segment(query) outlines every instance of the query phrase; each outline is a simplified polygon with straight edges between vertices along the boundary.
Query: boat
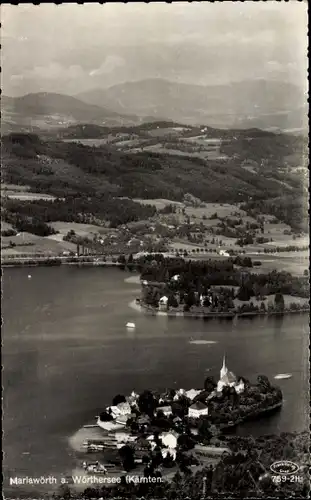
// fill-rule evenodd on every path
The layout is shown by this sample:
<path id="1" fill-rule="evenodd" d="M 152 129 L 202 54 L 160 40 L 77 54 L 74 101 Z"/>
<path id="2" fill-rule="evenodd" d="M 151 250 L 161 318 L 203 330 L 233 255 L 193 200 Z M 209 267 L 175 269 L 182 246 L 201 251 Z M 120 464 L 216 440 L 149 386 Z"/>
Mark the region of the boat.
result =
<path id="1" fill-rule="evenodd" d="M 127 328 L 131 328 L 132 329 L 136 327 L 135 323 L 130 322 L 129 321 L 126 325 Z"/>
<path id="2" fill-rule="evenodd" d="M 288 379 L 292 377 L 292 374 L 288 373 L 284 373 L 282 374 L 283 373 L 275 375 L 274 379 L 280 380 L 283 379 Z"/>

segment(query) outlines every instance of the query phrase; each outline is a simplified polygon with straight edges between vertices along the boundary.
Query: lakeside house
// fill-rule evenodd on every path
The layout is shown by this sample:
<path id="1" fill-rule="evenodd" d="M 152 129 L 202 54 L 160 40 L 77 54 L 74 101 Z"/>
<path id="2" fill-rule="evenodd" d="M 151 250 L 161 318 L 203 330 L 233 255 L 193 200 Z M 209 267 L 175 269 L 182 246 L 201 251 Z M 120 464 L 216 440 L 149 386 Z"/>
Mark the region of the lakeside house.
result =
<path id="1" fill-rule="evenodd" d="M 158 304 L 159 310 L 166 311 L 168 308 L 168 297 L 166 296 L 162 296 L 160 299 Z"/>
<path id="2" fill-rule="evenodd" d="M 114 418 L 123 415 L 130 415 L 131 413 L 131 407 L 129 403 L 127 402 L 119 403 L 119 404 L 115 406 L 114 405 L 110 407 L 110 410 Z"/>
<path id="3" fill-rule="evenodd" d="M 200 402 L 195 403 L 189 407 L 188 412 L 188 416 L 191 418 L 199 418 L 199 417 L 208 415 L 208 407 L 203 403 L 199 401 Z"/>

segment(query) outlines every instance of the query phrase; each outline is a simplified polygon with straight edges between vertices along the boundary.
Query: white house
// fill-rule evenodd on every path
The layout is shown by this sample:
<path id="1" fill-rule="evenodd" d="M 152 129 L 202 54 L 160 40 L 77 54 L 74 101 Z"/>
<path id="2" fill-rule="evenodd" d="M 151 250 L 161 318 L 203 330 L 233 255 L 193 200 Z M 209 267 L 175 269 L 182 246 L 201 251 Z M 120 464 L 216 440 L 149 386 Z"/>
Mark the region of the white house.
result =
<path id="1" fill-rule="evenodd" d="M 129 404 L 132 405 L 138 402 L 136 401 L 138 400 L 139 394 L 138 394 L 133 391 L 132 392 L 126 399 Z"/>
<path id="2" fill-rule="evenodd" d="M 204 404 L 201 402 L 197 402 L 190 406 L 188 410 L 188 416 L 192 418 L 198 418 L 205 415 L 208 415 L 208 407 Z"/>
<path id="3" fill-rule="evenodd" d="M 191 400 L 193 400 L 196 396 L 202 392 L 202 390 L 191 389 L 187 391 L 186 390 L 185 396 Z"/>
<path id="4" fill-rule="evenodd" d="M 170 432 L 161 433 L 159 437 L 165 447 L 171 449 L 176 449 L 177 445 L 177 440 L 179 435 L 175 432 L 174 431 L 170 431 Z"/>
<path id="5" fill-rule="evenodd" d="M 245 386 L 244 381 L 240 379 L 238 383 L 235 387 L 236 392 L 239 394 L 243 392 L 244 392 Z"/>
<path id="6" fill-rule="evenodd" d="M 166 406 L 157 407 L 155 412 L 162 411 L 165 416 L 170 416 L 172 414 L 172 410 L 171 406 L 168 405 Z"/>
<path id="7" fill-rule="evenodd" d="M 176 282 L 177 281 L 179 280 L 180 275 L 177 274 L 175 275 L 171 278 L 171 280 Z"/>
<path id="8" fill-rule="evenodd" d="M 167 296 L 164 296 L 160 298 L 158 305 L 159 305 L 159 309 L 162 310 L 167 310 L 168 298 Z"/>
<path id="9" fill-rule="evenodd" d="M 112 416 L 115 418 L 119 416 L 125 416 L 131 414 L 131 407 L 129 403 L 127 402 L 122 402 L 124 403 L 119 403 L 119 404 L 115 406 L 111 406 L 110 409 L 112 413 Z M 109 408 L 106 409 L 109 411 Z"/>
<path id="10" fill-rule="evenodd" d="M 220 250 L 219 253 L 220 256 L 223 256 L 230 257 L 230 255 L 227 251 L 223 250 Z"/>
<path id="11" fill-rule="evenodd" d="M 181 389 L 178 390 L 175 395 L 173 399 L 175 401 L 177 401 L 180 397 L 185 395 L 186 391 L 185 390 L 181 388 Z"/>

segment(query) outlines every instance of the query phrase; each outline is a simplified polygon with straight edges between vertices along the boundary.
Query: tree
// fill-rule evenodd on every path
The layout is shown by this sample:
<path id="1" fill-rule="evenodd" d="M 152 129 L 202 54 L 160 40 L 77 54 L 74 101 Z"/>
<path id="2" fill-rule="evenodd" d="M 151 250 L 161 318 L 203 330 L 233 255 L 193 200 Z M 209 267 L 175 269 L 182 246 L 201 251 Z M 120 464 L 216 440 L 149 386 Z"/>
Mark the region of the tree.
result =
<path id="1" fill-rule="evenodd" d="M 242 301 L 249 301 L 253 293 L 253 292 L 250 286 L 246 286 L 248 285 L 244 283 L 242 283 L 239 289 L 237 296 L 238 299 Z"/>
<path id="2" fill-rule="evenodd" d="M 102 412 L 99 417 L 101 421 L 109 421 L 113 420 L 113 418 L 111 414 L 105 411 L 106 412 Z"/>
<path id="3" fill-rule="evenodd" d="M 153 416 L 155 408 L 156 408 L 157 404 L 157 402 L 153 395 L 150 391 L 147 390 L 140 394 L 140 395 L 138 399 L 138 406 L 141 413 L 144 413 L 150 416 Z"/>
<path id="4" fill-rule="evenodd" d="M 198 437 L 200 441 L 206 444 L 208 444 L 210 441 L 212 437 L 212 434 L 209 421 L 205 418 L 201 418 L 203 419 L 200 419 L 198 429 Z"/>
<path id="5" fill-rule="evenodd" d="M 191 437 L 185 434 L 182 434 L 178 437 L 177 442 L 177 443 L 181 450 L 186 451 L 187 451 L 194 448 L 195 442 Z"/>
<path id="6" fill-rule="evenodd" d="M 115 396 L 112 401 L 113 406 L 117 406 L 118 404 L 126 402 L 126 399 L 124 395 L 119 394 Z"/>
<path id="7" fill-rule="evenodd" d="M 204 389 L 210 393 L 215 389 L 217 385 L 215 380 L 213 376 L 207 376 L 204 382 Z"/>
<path id="8" fill-rule="evenodd" d="M 178 302 L 175 296 L 176 295 L 170 295 L 168 298 L 168 307 L 177 308 L 178 306 Z"/>
<path id="9" fill-rule="evenodd" d="M 134 452 L 132 448 L 130 446 L 126 445 L 119 449 L 119 454 L 122 461 L 123 466 L 126 471 L 128 471 L 132 470 L 135 466 L 134 456 Z"/>
<path id="10" fill-rule="evenodd" d="M 280 311 L 284 311 L 285 304 L 283 294 L 279 292 L 278 292 L 275 294 L 274 303 L 276 310 Z"/>

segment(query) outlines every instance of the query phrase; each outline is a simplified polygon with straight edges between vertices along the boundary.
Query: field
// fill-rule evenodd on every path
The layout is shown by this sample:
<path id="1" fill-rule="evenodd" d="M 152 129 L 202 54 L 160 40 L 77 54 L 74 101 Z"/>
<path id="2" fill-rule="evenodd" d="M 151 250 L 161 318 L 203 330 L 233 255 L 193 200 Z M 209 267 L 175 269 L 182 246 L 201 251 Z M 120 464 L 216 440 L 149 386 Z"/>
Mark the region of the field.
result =
<path id="1" fill-rule="evenodd" d="M 68 142 L 79 143 L 87 146 L 91 146 L 98 147 L 104 145 L 105 145 L 109 142 L 109 138 L 107 137 L 108 138 L 89 139 L 64 139 L 63 142 Z"/>
<path id="2" fill-rule="evenodd" d="M 145 205 L 151 205 L 155 206 L 158 210 L 160 210 L 171 204 L 181 208 L 185 205 L 184 204 L 180 202 L 164 199 L 148 199 L 136 198 L 132 200 L 134 201 Z"/>
<path id="3" fill-rule="evenodd" d="M 45 255 L 58 255 L 65 251 L 76 251 L 76 245 L 69 242 L 62 241 L 56 241 L 48 237 L 41 237 L 25 232 L 24 233 L 20 233 L 15 236 L 6 237 L 2 237 L 1 242 L 1 250 L 2 256 L 28 254 L 34 254 L 39 253 Z M 11 247 L 10 242 L 17 246 Z"/>
<path id="4" fill-rule="evenodd" d="M 43 200 L 53 200 L 56 198 L 53 196 L 48 194 L 28 192 L 23 192 L 17 193 L 13 191 L 5 191 L 5 195 L 9 198 L 12 199 L 18 199 L 22 201 Z"/>
<path id="5" fill-rule="evenodd" d="M 301 305 L 307 304 L 308 303 L 308 299 L 288 295 L 284 295 L 283 294 L 285 307 L 289 307 L 290 303 L 295 303 Z M 265 300 L 260 301 L 262 300 L 257 301 L 254 297 L 250 302 L 252 301 L 254 305 L 260 305 L 261 302 L 264 302 L 267 309 L 269 303 L 270 304 L 274 304 L 274 299 L 275 295 L 274 294 L 266 296 Z M 235 307 L 241 306 L 242 305 L 247 303 L 242 301 L 238 299 L 234 299 L 234 303 Z"/>
<path id="6" fill-rule="evenodd" d="M 10 184 L 2 183 L 1 186 L 1 196 L 6 196 L 11 199 L 17 199 L 25 201 L 29 201 L 41 199 L 49 200 L 53 200 L 56 198 L 48 194 L 31 192 L 29 186 L 22 186 L 14 184 Z"/>
<path id="7" fill-rule="evenodd" d="M 100 233 L 101 234 L 111 233 L 115 232 L 107 228 L 90 224 L 56 221 L 58 222 L 53 222 L 49 224 L 52 227 L 57 231 L 63 236 L 67 234 L 71 230 L 75 231 L 78 236 L 84 237 Z M 52 235 L 53 237 L 56 235 Z"/>

